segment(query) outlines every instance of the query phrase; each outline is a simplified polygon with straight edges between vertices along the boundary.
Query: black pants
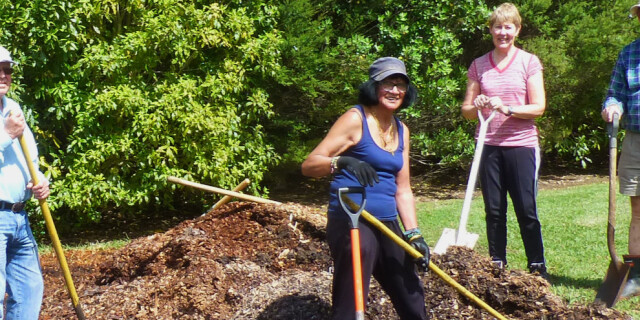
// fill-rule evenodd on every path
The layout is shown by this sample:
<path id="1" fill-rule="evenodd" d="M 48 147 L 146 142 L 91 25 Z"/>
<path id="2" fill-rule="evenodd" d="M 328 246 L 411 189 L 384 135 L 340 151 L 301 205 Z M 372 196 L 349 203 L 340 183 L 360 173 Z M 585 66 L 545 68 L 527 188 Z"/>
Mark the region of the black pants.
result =
<path id="1" fill-rule="evenodd" d="M 411 256 L 405 253 L 401 247 L 368 223 L 360 219 L 359 225 L 364 296 L 366 301 L 368 294 L 371 275 L 379 282 L 382 288 L 389 296 L 395 308 L 401 319 L 412 320 L 427 319 L 424 295 L 424 289 Z M 332 294 L 332 319 L 355 319 L 355 313 L 350 228 L 349 219 L 341 219 L 329 218 L 327 229 L 327 237 L 334 263 L 334 270 Z M 382 222 L 398 235 L 403 235 L 397 221 Z"/>
<path id="2" fill-rule="evenodd" d="M 506 252 L 507 240 L 507 200 L 506 196 L 508 192 L 512 200 L 529 265 L 533 263 L 545 263 L 544 250 L 540 224 L 537 213 L 536 199 L 537 191 L 537 176 L 539 164 L 539 152 L 538 148 L 520 147 L 502 147 L 485 145 L 483 151 L 479 173 L 485 206 L 487 235 L 488 240 L 489 252 L 493 260 L 500 260 L 507 264 Z"/>

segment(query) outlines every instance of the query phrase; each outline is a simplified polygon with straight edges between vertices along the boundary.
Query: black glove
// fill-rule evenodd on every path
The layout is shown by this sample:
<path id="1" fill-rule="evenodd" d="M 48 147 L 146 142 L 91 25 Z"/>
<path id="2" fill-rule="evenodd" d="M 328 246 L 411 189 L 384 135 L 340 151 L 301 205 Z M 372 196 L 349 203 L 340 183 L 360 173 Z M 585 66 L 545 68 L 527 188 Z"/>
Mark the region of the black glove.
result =
<path id="1" fill-rule="evenodd" d="M 419 229 L 417 228 L 406 230 L 404 234 L 407 240 L 412 247 L 421 253 L 424 256 L 415 260 L 415 262 L 422 271 L 427 271 L 430 260 L 430 252 L 429 247 L 425 241 Z"/>
<path id="2" fill-rule="evenodd" d="M 349 156 L 340 156 L 337 161 L 337 168 L 341 170 L 345 169 L 349 171 L 355 175 L 359 183 L 363 186 L 372 186 L 380 181 L 379 180 L 377 173 L 373 167 L 368 163 Z"/>

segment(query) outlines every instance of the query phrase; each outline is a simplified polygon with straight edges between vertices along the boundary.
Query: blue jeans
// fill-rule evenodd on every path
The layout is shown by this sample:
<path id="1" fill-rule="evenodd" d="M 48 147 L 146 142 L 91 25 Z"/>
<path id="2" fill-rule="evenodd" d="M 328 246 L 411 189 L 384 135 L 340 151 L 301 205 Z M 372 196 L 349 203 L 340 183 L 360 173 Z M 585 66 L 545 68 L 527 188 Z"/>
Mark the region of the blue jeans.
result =
<path id="1" fill-rule="evenodd" d="M 31 230 L 26 212 L 15 213 L 9 210 L 0 210 L 0 297 L 5 297 L 5 289 L 8 294 L 6 316 L 6 320 L 16 320 L 20 319 L 31 320 L 37 320 L 39 315 L 42 301 L 44 285 L 38 254 L 37 245 Z M 0 319 L 3 319 L 2 305 L 0 303 Z"/>

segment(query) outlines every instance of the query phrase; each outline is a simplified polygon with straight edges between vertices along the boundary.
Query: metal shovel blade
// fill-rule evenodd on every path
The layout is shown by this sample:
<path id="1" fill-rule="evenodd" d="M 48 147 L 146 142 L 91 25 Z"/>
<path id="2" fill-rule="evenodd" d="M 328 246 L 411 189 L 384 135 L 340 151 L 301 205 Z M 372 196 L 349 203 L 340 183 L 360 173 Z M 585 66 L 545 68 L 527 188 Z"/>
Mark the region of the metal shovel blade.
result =
<path id="1" fill-rule="evenodd" d="M 433 250 L 434 254 L 445 254 L 448 247 L 453 245 L 455 244 L 456 234 L 456 230 L 454 229 L 448 228 L 444 228 L 441 236 L 435 246 Z"/>
<path id="2" fill-rule="evenodd" d="M 470 233 L 467 232 L 463 234 L 459 232 L 455 245 L 458 246 L 466 247 L 472 249 L 474 248 L 476 243 L 477 243 L 479 236 L 478 234 Z"/>
<path id="3" fill-rule="evenodd" d="M 629 266 L 623 263 L 611 261 L 608 268 L 603 282 L 596 295 L 595 302 L 598 303 L 603 303 L 610 308 L 614 306 L 618 300 L 623 290 L 628 277 L 629 270 Z"/>
<path id="4" fill-rule="evenodd" d="M 470 249 L 473 249 L 479 238 L 479 235 L 477 234 L 465 232 L 461 232 L 455 229 L 445 228 L 440 238 L 434 247 L 433 252 L 437 254 L 445 254 L 448 247 L 453 246 L 459 246 L 466 247 Z"/>

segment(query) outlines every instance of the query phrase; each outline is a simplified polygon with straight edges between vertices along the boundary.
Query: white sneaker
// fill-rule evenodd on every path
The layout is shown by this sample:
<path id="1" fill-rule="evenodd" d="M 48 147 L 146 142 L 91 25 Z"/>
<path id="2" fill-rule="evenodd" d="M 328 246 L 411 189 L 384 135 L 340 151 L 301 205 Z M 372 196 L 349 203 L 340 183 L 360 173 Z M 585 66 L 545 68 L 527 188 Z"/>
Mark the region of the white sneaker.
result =
<path id="1" fill-rule="evenodd" d="M 632 278 L 627 281 L 620 297 L 622 298 L 626 298 L 633 297 L 639 295 L 640 295 L 640 278 Z"/>

